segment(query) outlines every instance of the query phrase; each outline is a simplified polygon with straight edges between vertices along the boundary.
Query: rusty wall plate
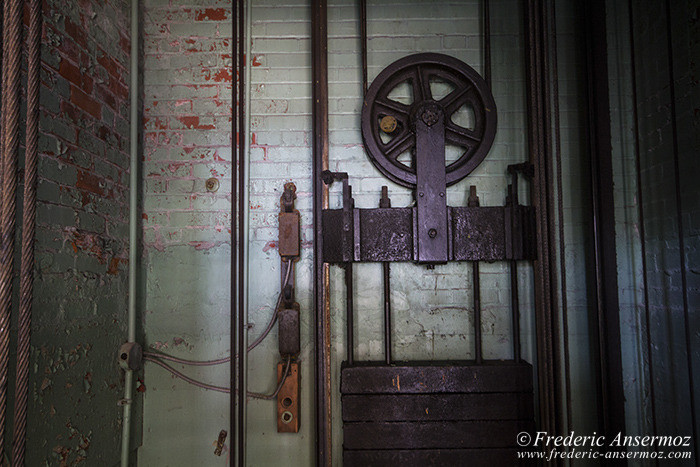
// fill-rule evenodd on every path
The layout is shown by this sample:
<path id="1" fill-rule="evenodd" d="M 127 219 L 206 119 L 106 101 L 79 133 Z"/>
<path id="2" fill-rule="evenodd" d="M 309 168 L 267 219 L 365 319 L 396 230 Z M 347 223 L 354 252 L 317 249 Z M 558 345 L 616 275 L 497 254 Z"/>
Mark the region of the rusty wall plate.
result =
<path id="1" fill-rule="evenodd" d="M 300 427 L 299 412 L 299 404 L 300 374 L 298 362 L 291 362 L 288 375 L 284 383 L 277 396 L 277 431 L 281 433 L 297 433 Z M 280 381 L 284 372 L 285 362 L 279 362 L 277 368 L 278 382 Z"/>

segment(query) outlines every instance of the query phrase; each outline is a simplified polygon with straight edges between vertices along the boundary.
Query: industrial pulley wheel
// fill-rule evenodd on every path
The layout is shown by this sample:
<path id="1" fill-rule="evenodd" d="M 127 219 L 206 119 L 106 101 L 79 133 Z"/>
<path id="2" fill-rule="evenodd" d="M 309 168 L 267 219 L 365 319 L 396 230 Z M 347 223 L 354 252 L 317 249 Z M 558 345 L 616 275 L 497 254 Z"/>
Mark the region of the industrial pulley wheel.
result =
<path id="1" fill-rule="evenodd" d="M 411 188 L 416 186 L 415 150 L 416 146 L 415 122 L 417 118 L 426 119 L 425 106 L 436 108 L 444 117 L 446 160 L 446 181 L 448 186 L 458 182 L 472 172 L 488 153 L 495 136 L 497 120 L 495 103 L 487 83 L 472 67 L 453 57 L 434 53 L 421 53 L 402 58 L 385 68 L 374 80 L 365 97 L 362 113 L 362 132 L 365 148 L 371 161 L 382 174 L 399 185 Z"/>

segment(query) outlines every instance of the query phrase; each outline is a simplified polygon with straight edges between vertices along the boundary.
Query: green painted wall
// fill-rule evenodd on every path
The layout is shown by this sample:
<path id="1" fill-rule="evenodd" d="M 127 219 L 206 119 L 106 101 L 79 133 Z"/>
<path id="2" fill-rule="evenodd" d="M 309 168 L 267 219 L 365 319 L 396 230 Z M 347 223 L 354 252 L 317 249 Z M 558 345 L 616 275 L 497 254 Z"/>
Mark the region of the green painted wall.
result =
<path id="1" fill-rule="evenodd" d="M 147 346 L 190 358 L 214 358 L 228 355 L 229 260 L 230 158 L 230 78 L 220 73 L 230 62 L 230 8 L 222 2 L 145 1 L 145 108 L 144 269 L 146 301 L 143 320 Z M 276 218 L 284 182 L 295 181 L 302 218 L 302 256 L 297 268 L 297 298 L 302 308 L 302 428 L 299 434 L 276 434 L 274 403 L 249 399 L 247 410 L 248 465 L 272 465 L 282 458 L 291 465 L 310 465 L 314 457 L 311 290 L 311 81 L 310 6 L 303 0 L 254 0 L 250 12 L 250 132 L 242 138 L 249 144 L 248 301 L 249 339 L 255 338 L 268 321 L 279 291 Z M 573 2 L 557 3 L 559 78 L 564 219 L 565 255 L 560 259 L 566 266 L 573 430 L 590 433 L 596 429 L 595 378 L 589 331 L 591 265 L 586 263 L 590 225 L 585 221 L 589 207 L 583 38 Z M 392 301 L 394 317 L 394 357 L 398 359 L 473 358 L 473 315 L 469 265 L 445 265 L 431 270 L 408 264 L 392 266 Z M 483 205 L 503 205 L 507 182 L 506 165 L 527 160 L 523 19 L 522 3 L 515 0 L 492 0 L 491 9 L 493 91 L 499 111 L 499 128 L 492 152 L 468 179 L 449 189 L 449 204 L 466 204 L 468 185 L 476 185 Z M 329 3 L 330 169 L 348 172 L 357 207 L 377 207 L 381 185 L 388 184 L 394 207 L 410 204 L 410 192 L 385 181 L 365 158 L 358 126 L 362 100 L 358 12 L 353 2 L 337 0 Z M 226 465 L 212 454 L 218 431 L 228 425 L 228 397 L 194 388 L 149 365 L 145 374 L 144 444 L 138 453 L 140 465 Z M 482 71 L 480 5 L 477 1 L 427 2 L 400 0 L 368 3 L 369 80 L 394 60 L 414 52 L 429 51 L 451 54 Z M 482 287 L 484 351 L 487 358 L 510 358 L 512 350 L 509 308 L 510 285 L 505 264 L 482 264 Z M 380 267 L 373 265 L 356 266 L 356 358 L 381 360 L 383 345 L 380 329 L 382 306 Z M 338 387 L 339 366 L 345 355 L 343 271 L 331 268 L 333 357 L 334 460 L 339 463 L 342 441 Z M 248 356 L 248 389 L 267 392 L 274 388 L 277 354 L 275 329 L 268 339 Z M 519 269 L 524 357 L 533 362 L 535 353 L 531 267 Z M 188 371 L 191 375 L 217 384 L 227 384 L 227 367 Z M 217 194 L 205 194 L 204 181 L 213 175 L 220 178 L 223 186 Z M 339 186 L 331 188 L 331 207 L 340 205 Z M 527 186 L 520 197 L 527 200 Z"/>

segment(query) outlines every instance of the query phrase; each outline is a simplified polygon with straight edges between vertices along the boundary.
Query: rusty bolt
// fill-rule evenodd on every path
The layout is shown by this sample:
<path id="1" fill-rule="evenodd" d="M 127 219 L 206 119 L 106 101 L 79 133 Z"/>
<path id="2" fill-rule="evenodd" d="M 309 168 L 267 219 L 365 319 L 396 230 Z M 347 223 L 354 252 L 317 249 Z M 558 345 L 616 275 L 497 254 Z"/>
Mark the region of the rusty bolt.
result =
<path id="1" fill-rule="evenodd" d="M 430 229 L 428 233 L 429 237 L 431 238 L 435 238 L 437 236 L 437 232 L 436 229 Z"/>
<path id="2" fill-rule="evenodd" d="M 220 184 L 218 179 L 213 177 L 206 180 L 205 185 L 208 192 L 214 192 L 218 191 Z"/>
<path id="3" fill-rule="evenodd" d="M 431 109 L 425 109 L 422 114 L 421 117 L 423 121 L 426 125 L 431 126 L 437 122 L 439 117 L 437 112 Z"/>
<path id="4" fill-rule="evenodd" d="M 397 121 L 395 117 L 387 115 L 381 119 L 380 123 L 380 127 L 382 131 L 388 134 L 392 133 L 396 130 L 397 126 Z"/>

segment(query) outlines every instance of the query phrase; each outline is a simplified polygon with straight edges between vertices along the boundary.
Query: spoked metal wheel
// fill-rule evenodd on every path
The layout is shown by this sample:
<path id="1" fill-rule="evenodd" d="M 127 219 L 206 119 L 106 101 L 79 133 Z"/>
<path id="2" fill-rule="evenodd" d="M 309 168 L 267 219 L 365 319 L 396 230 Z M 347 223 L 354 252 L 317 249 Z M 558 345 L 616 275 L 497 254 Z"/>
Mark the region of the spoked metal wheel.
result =
<path id="1" fill-rule="evenodd" d="M 418 109 L 429 103 L 433 103 L 441 108 L 445 117 L 445 145 L 450 147 L 456 155 L 446 161 L 446 180 L 448 186 L 458 182 L 472 172 L 488 153 L 495 136 L 497 120 L 495 103 L 489 87 L 484 80 L 472 67 L 453 57 L 434 53 L 422 53 L 405 57 L 393 63 L 383 70 L 372 83 L 365 97 L 362 113 L 362 132 L 365 148 L 371 161 L 382 174 L 396 183 L 413 189 L 416 185 L 415 152 L 416 140 L 414 123 Z"/>

